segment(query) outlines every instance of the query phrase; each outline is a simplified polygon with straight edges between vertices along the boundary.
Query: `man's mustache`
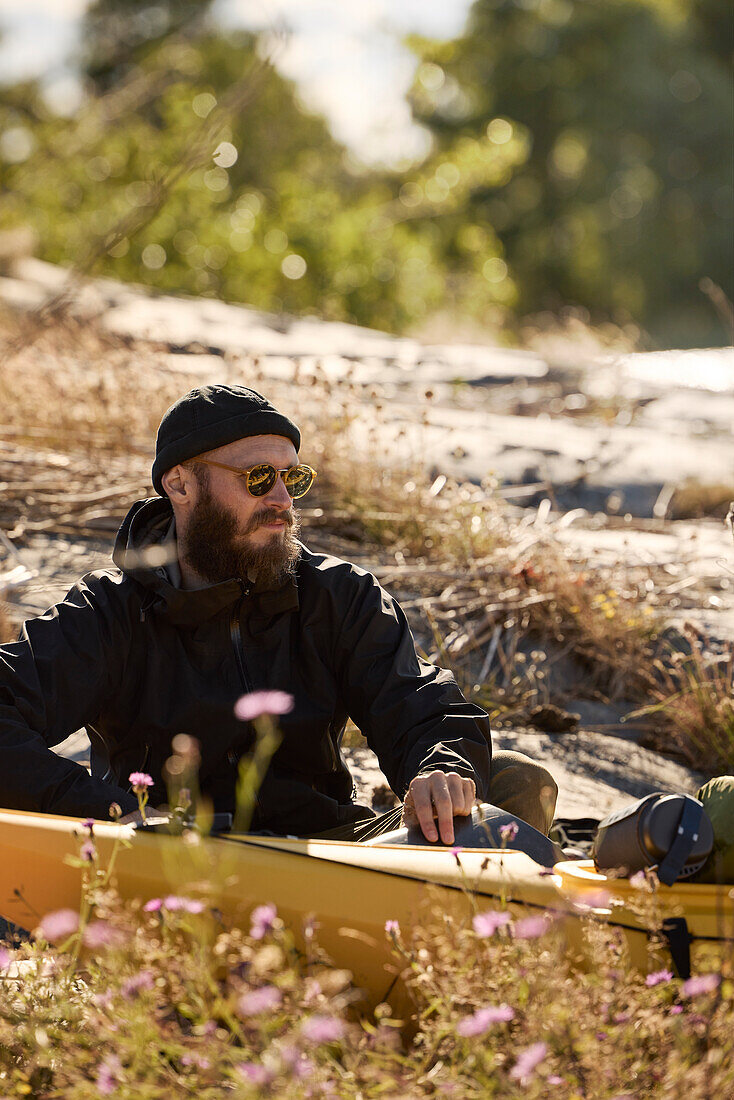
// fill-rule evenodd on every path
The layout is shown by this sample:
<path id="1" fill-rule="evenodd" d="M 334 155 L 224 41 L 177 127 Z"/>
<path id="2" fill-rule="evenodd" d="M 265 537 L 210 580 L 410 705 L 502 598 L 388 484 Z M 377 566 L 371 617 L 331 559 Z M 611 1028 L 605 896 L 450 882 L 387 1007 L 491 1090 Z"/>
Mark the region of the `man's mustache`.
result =
<path id="1" fill-rule="evenodd" d="M 273 509 L 266 509 L 256 513 L 250 518 L 244 532 L 246 534 L 253 532 L 260 527 L 276 521 L 282 521 L 289 527 L 293 527 L 296 522 L 296 516 L 293 510 L 281 511 Z"/>

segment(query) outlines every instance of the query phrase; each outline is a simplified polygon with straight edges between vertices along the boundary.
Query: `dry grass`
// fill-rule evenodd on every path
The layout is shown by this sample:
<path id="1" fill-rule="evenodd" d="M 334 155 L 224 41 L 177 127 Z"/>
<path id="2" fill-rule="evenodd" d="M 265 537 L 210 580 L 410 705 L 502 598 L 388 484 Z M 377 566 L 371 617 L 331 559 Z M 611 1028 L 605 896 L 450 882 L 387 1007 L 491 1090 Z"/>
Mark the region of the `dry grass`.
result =
<path id="1" fill-rule="evenodd" d="M 256 358 L 223 360 L 220 377 L 261 388 L 301 423 L 310 461 L 320 469 L 317 485 L 302 509 L 307 539 L 318 548 L 346 556 L 375 571 L 406 608 L 423 651 L 452 668 L 464 690 L 498 718 L 518 722 L 539 705 L 585 698 L 603 702 L 624 699 L 647 709 L 642 720 L 659 733 L 658 743 L 689 743 L 697 765 L 706 764 L 708 737 L 709 714 L 690 697 L 659 708 L 660 678 L 652 669 L 656 657 L 672 661 L 655 640 L 664 609 L 663 584 L 650 590 L 651 570 L 631 570 L 625 562 L 602 570 L 561 550 L 548 518 L 507 506 L 491 482 L 478 487 L 426 476 L 421 465 L 409 457 L 386 465 L 374 434 L 356 446 L 351 429 L 360 416 L 380 417 L 380 393 L 367 394 L 348 379 L 335 383 L 321 373 L 302 379 L 295 361 L 292 382 L 269 380 Z M 110 337 L 92 323 L 58 319 L 31 332 L 16 329 L 7 321 L 0 329 L 7 351 L 0 383 L 5 482 L 0 511 L 0 525 L 20 543 L 36 530 L 73 537 L 110 538 L 131 501 L 150 492 L 149 468 L 158 420 L 171 402 L 203 378 L 174 368 L 168 348 Z"/>
<path id="2" fill-rule="evenodd" d="M 686 651 L 670 652 L 668 662 L 656 661 L 657 682 L 650 691 L 655 702 L 639 711 L 639 715 L 658 714 L 665 719 L 663 731 L 669 740 L 667 745 L 661 745 L 660 732 L 650 738 L 653 748 L 675 748 L 689 766 L 711 775 L 734 774 L 734 654 L 711 660 L 705 642 L 695 631 L 689 631 L 690 644 Z"/>
<path id="3" fill-rule="evenodd" d="M 14 623 L 11 618 L 9 608 L 3 597 L 4 594 L 0 591 L 0 643 L 14 641 L 17 634 L 17 631 Z"/>
<path id="4" fill-rule="evenodd" d="M 299 950 L 293 928 L 269 904 L 231 928 L 211 906 L 211 884 L 199 882 L 189 897 L 185 881 L 144 909 L 141 900 L 123 905 L 109 886 L 109 867 L 99 866 L 92 828 L 81 837 L 82 911 L 43 915 L 35 942 L 0 952 L 0 1080 L 7 1095 L 45 1100 L 93 1100 L 100 1096 L 165 1100 L 174 1094 L 212 1100 L 226 1094 L 241 1100 L 268 1097 L 356 1100 L 407 1097 L 606 1100 L 634 1095 L 656 1100 L 708 1100 L 731 1095 L 734 1084 L 734 959 L 726 942 L 706 955 L 706 969 L 684 983 L 652 957 L 649 979 L 630 968 L 622 935 L 599 922 L 588 908 L 561 913 L 506 910 L 504 903 L 482 910 L 469 890 L 453 916 L 434 911 L 406 929 L 388 918 L 384 929 L 408 993 L 369 1012 L 349 973 L 328 959 L 318 945 L 318 925 L 306 918 Z M 654 923 L 654 898 L 641 896 L 641 908 Z M 608 906 L 608 897 L 588 904 Z"/>

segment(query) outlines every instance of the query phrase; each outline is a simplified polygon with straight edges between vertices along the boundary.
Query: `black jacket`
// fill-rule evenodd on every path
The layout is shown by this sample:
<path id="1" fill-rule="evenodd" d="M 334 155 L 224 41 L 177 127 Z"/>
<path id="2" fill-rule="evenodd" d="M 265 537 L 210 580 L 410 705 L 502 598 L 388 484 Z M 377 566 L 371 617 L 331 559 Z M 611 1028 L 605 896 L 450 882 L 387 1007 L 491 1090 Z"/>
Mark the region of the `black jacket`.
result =
<path id="1" fill-rule="evenodd" d="M 142 770 L 154 776 L 151 805 L 167 801 L 161 773 L 176 733 L 192 734 L 201 745 L 200 785 L 219 811 L 232 811 L 238 759 L 252 742 L 252 730 L 233 716 L 234 703 L 245 691 L 280 689 L 295 696 L 294 710 L 278 720 L 283 738 L 261 788 L 253 827 L 288 833 L 318 832 L 357 817 L 352 780 L 340 753 L 340 741 L 349 716 L 366 737 L 394 791 L 402 798 L 413 777 L 430 769 L 454 770 L 475 780 L 480 798 L 488 794 L 491 750 L 487 715 L 464 699 L 451 674 L 418 658 L 404 613 L 372 575 L 344 561 L 303 549 L 295 579 L 276 591 L 256 591 L 236 579 L 191 592 L 173 586 L 161 562 L 161 543 L 173 517 L 168 500 L 137 501 L 122 524 L 112 557 L 118 568 L 89 573 L 43 616 L 25 622 L 19 642 L 0 647 L 0 806 L 106 819 L 113 799 L 128 813 L 138 805 L 128 786 L 128 773 Z M 90 732 L 92 772 L 49 751 L 82 725 Z"/>

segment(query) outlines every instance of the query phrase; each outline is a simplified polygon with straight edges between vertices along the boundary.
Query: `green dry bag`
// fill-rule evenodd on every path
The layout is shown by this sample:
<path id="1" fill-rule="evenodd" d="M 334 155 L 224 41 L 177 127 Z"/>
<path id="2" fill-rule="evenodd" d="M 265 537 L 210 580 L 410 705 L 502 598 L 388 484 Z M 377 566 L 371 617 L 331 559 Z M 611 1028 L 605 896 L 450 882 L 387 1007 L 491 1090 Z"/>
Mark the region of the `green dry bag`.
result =
<path id="1" fill-rule="evenodd" d="M 734 776 L 726 775 L 711 779 L 700 788 L 697 794 L 698 799 L 702 802 L 712 824 L 714 833 L 714 843 L 712 851 L 703 868 L 696 876 L 696 881 L 714 883 L 734 883 Z"/>

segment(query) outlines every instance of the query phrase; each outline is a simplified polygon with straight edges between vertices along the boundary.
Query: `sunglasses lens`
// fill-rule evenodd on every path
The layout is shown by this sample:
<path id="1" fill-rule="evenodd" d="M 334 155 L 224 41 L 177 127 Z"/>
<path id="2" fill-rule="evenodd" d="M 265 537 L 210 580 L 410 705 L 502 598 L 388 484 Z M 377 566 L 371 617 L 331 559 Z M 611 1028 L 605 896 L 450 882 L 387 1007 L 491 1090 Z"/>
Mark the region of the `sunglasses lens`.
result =
<path id="1" fill-rule="evenodd" d="M 248 490 L 252 496 L 258 497 L 266 495 L 272 489 L 275 484 L 278 473 L 274 466 L 268 464 L 259 464 L 252 468 L 247 477 L 247 486 Z"/>
<path id="2" fill-rule="evenodd" d="M 287 490 L 292 498 L 299 498 L 306 494 L 313 484 L 314 477 L 314 473 L 307 465 L 298 465 L 293 467 L 285 474 L 284 479 Z"/>

